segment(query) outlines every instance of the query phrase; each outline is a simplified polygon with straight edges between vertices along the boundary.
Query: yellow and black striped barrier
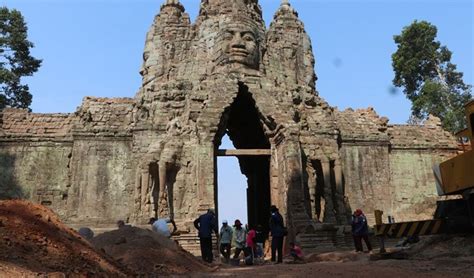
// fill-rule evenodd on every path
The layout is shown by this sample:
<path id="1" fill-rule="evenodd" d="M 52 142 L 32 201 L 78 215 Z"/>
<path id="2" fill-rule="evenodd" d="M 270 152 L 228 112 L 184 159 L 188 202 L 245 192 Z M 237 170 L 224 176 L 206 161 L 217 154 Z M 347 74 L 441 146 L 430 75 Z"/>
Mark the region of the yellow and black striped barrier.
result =
<path id="1" fill-rule="evenodd" d="M 430 235 L 441 233 L 443 230 L 444 222 L 443 220 L 435 219 L 436 220 L 417 221 L 409 222 L 405 222 L 385 224 L 376 225 L 374 226 L 375 236 L 384 236 L 394 238 L 398 238 L 415 236 Z"/>

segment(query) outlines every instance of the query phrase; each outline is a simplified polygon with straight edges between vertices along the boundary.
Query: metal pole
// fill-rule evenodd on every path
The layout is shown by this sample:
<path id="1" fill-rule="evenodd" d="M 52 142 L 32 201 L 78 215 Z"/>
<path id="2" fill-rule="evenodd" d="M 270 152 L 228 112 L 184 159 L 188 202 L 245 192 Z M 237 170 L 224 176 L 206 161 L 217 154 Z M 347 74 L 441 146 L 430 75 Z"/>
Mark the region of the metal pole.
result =
<path id="1" fill-rule="evenodd" d="M 385 237 L 383 236 L 379 236 L 380 240 L 380 253 L 382 254 L 386 253 L 385 244 Z"/>

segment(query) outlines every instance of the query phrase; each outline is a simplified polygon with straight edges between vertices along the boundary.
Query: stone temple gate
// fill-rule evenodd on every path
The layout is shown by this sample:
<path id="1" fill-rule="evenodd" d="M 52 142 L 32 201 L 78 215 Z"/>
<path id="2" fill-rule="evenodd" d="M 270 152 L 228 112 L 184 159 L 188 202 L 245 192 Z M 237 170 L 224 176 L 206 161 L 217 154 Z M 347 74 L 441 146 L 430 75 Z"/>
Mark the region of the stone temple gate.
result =
<path id="1" fill-rule="evenodd" d="M 173 216 L 183 234 L 179 239 L 183 242 L 195 240 L 195 232 L 191 222 L 209 207 L 217 207 L 216 157 L 220 155 L 238 156 L 241 170 L 248 180 L 248 209 L 250 224 L 267 224 L 269 207 L 272 203 L 279 207 L 286 220 L 291 238 L 315 245 L 318 231 L 325 225 L 333 227 L 346 225 L 352 210 L 360 207 L 369 212 L 380 209 L 400 220 L 430 217 L 437 197 L 430 166 L 455 152 L 457 147 L 453 137 L 441 129 L 439 120 L 432 118 L 422 126 L 388 125 L 388 119 L 379 117 L 373 109 L 340 111 L 328 105 L 317 93 L 311 42 L 296 11 L 284 0 L 267 30 L 263 21 L 261 9 L 257 0 L 201 0 L 199 15 L 193 25 L 178 0 L 166 0 L 147 34 L 141 72 L 143 79 L 142 86 L 134 98 L 107 99 L 87 97 L 74 114 L 33 114 L 23 110 L 5 109 L 0 115 L 0 198 L 27 198 L 52 207 L 67 223 L 93 226 L 108 225 L 119 219 L 127 219 L 132 223 L 143 224 L 152 216 Z M 228 134 L 237 150 L 218 150 L 223 134 Z M 340 239 L 331 237 L 332 243 L 339 244 Z"/>

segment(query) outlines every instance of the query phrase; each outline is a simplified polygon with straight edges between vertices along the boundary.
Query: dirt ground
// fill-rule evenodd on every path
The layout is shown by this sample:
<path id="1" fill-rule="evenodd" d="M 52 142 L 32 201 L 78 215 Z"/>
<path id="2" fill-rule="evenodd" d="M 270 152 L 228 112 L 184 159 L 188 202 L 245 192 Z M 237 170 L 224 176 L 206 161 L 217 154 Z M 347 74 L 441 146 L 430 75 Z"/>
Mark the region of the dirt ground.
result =
<path id="1" fill-rule="evenodd" d="M 11 200 L 11 201 L 0 201 L 0 277 L 10 277 L 29 276 L 33 274 L 40 275 L 50 273 L 63 273 L 71 277 L 89 277 L 93 276 L 104 277 L 126 277 L 131 273 L 124 267 L 105 255 L 101 254 L 75 231 L 61 223 L 57 216 L 49 209 L 43 206 L 30 203 L 25 201 Z"/>
<path id="2" fill-rule="evenodd" d="M 242 277 L 247 276 L 270 277 L 316 277 L 320 278 L 331 277 L 346 277 L 363 278 L 382 277 L 386 278 L 393 277 L 415 277 L 426 278 L 431 277 L 435 278 L 440 277 L 467 277 L 472 278 L 474 275 L 474 270 L 470 261 L 471 267 L 466 262 L 460 263 L 454 260 L 434 261 L 418 261 L 396 260 L 372 261 L 367 260 L 363 261 L 337 262 L 316 262 L 304 264 L 283 264 L 233 268 L 223 268 L 211 274 L 195 274 L 190 276 L 195 277 Z"/>
<path id="3" fill-rule="evenodd" d="M 351 251 L 306 255 L 306 264 L 290 264 L 291 260 L 287 258 L 284 264 L 273 265 L 267 262 L 263 265 L 247 267 L 243 266 L 237 267 L 231 267 L 223 265 L 218 270 L 211 274 L 194 274 L 190 276 L 197 277 L 219 276 L 228 277 L 252 276 L 265 277 L 352 277 L 369 278 L 382 276 L 386 278 L 393 277 L 474 277 L 474 235 L 457 235 L 453 236 L 432 236 L 422 238 L 420 242 L 411 246 L 402 248 L 388 248 L 390 255 L 382 256 L 378 254 L 358 253 Z"/>
<path id="4" fill-rule="evenodd" d="M 211 271 L 212 268 L 181 248 L 176 242 L 148 230 L 128 226 L 102 234 L 94 238 L 90 242 L 81 237 L 77 232 L 61 223 L 58 217 L 47 207 L 20 200 L 0 201 L 0 277 L 156 277 L 165 275 L 182 274 L 193 272 L 205 273 Z"/>
<path id="5" fill-rule="evenodd" d="M 17 200 L 15 201 L 0 201 L 0 277 L 156 277 L 177 275 L 192 277 L 236 277 L 247 276 L 270 277 L 354 277 L 371 278 L 375 275 L 385 277 L 474 277 L 474 235 L 441 236 L 425 237 L 418 243 L 409 248 L 397 249 L 397 260 L 364 253 L 359 254 L 352 252 L 337 252 L 307 255 L 305 264 L 295 264 L 287 263 L 275 265 L 268 263 L 262 265 L 233 267 L 226 264 L 215 263 L 210 265 L 204 263 L 181 248 L 173 241 L 150 231 L 134 227 L 126 227 L 97 236 L 89 242 L 82 238 L 78 233 L 64 225 L 52 211 L 43 206 Z"/>
<path id="6" fill-rule="evenodd" d="M 208 272 L 212 269 L 206 264 L 181 248 L 180 246 L 170 239 L 163 237 L 152 231 L 133 227 L 122 227 L 124 228 L 102 234 L 92 239 L 92 244 L 97 248 L 104 251 L 108 255 L 127 267 L 136 275 L 143 275 L 147 277 L 158 275 L 185 274 L 192 272 Z"/>

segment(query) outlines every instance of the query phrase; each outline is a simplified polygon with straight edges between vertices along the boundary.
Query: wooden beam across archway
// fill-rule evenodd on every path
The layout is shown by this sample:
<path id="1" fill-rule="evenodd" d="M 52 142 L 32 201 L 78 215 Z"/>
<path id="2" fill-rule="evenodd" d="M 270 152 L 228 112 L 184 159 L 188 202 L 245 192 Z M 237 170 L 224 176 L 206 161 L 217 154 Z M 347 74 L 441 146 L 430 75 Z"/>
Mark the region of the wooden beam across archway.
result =
<path id="1" fill-rule="evenodd" d="M 234 149 L 230 150 L 224 149 L 219 149 L 217 152 L 217 156 L 225 157 L 226 156 L 233 156 L 237 157 L 242 156 L 271 156 L 271 149 Z"/>

